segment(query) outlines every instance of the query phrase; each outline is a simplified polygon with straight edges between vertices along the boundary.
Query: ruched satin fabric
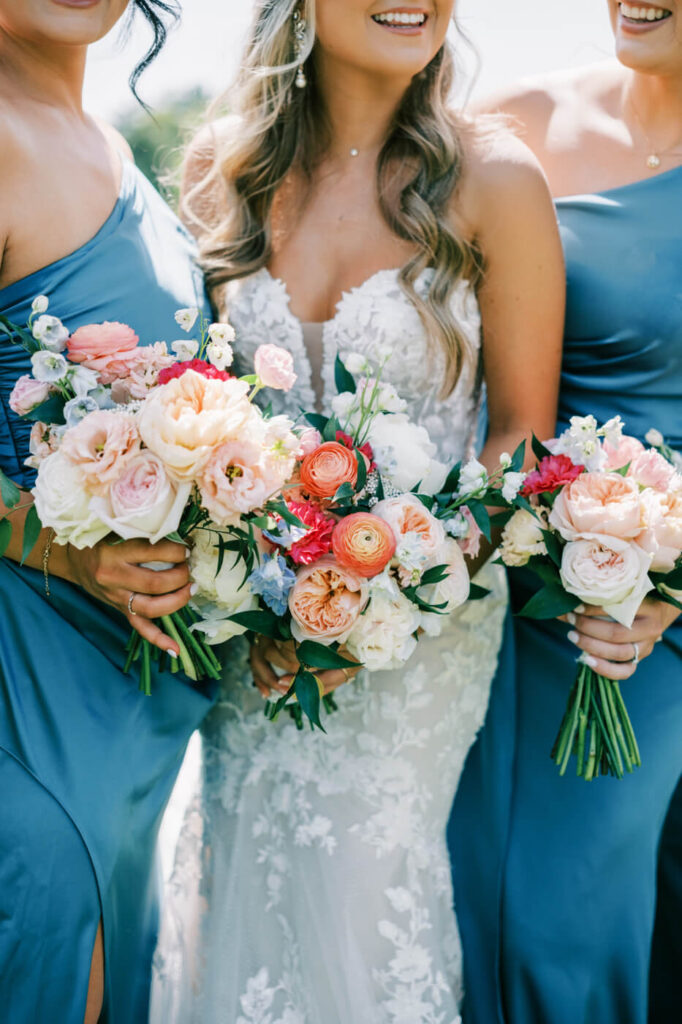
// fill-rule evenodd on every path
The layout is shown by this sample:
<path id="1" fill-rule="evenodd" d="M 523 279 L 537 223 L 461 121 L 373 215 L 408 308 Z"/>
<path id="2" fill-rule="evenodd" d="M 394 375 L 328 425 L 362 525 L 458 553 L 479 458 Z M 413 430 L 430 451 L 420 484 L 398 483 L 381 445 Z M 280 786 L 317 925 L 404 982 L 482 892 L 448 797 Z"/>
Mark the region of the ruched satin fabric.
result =
<path id="1" fill-rule="evenodd" d="M 565 639 L 566 626 L 517 618 L 510 622 L 486 724 L 469 758 L 454 809 L 450 832 L 457 910 L 463 937 L 465 969 L 465 1024 L 646 1024 L 649 963 L 656 904 L 656 869 L 659 841 L 668 809 L 682 771 L 682 623 L 679 619 L 623 689 L 642 752 L 643 767 L 624 780 L 600 779 L 588 784 L 572 775 L 560 778 L 549 754 L 575 672 L 576 648 Z M 601 194 L 560 198 L 557 205 L 567 264 L 568 298 L 560 405 L 560 429 L 575 415 L 594 414 L 601 423 L 620 413 L 628 432 L 642 438 L 651 427 L 657 427 L 678 450 L 682 449 L 682 168 Z M 677 973 L 661 967 L 655 977 L 657 1010 L 652 1010 L 652 1024 L 670 1024 L 680 1011 L 679 959 Z M 680 864 L 672 851 L 681 849 L 680 814 L 669 822 L 663 860 L 667 873 L 661 903 L 681 892 Z M 675 935 L 670 913 L 663 945 L 670 964 L 680 953 L 680 912 Z M 524 581 L 515 582 L 511 601 L 519 609 L 528 595 Z"/>
<path id="2" fill-rule="evenodd" d="M 82 1024 L 91 956 L 98 920 L 103 920 L 106 972 L 103 1023 L 143 1024 L 147 1017 L 148 992 L 157 921 L 154 849 L 159 823 L 191 733 L 211 705 L 212 694 L 168 673 L 154 675 L 152 698 L 140 695 L 134 677 L 123 675 L 122 647 L 130 631 L 123 617 L 66 582 L 51 578 L 51 598 L 46 597 L 42 574 L 3 558 L 0 563 L 0 1011 L 3 1024 Z M 176 309 L 206 302 L 191 240 L 164 202 L 136 169 L 125 162 L 119 199 L 106 222 L 91 241 L 67 257 L 0 292 L 0 312 L 18 324 L 27 322 L 32 298 L 41 293 L 50 297 L 50 310 L 72 330 L 85 323 L 120 320 L 134 327 L 143 343 L 175 339 L 179 332 L 173 316 Z M 25 351 L 0 339 L 0 467 L 15 480 L 29 485 L 33 475 L 22 465 L 28 453 L 28 428 L 9 410 L 8 397 L 18 376 L 31 370 Z"/>

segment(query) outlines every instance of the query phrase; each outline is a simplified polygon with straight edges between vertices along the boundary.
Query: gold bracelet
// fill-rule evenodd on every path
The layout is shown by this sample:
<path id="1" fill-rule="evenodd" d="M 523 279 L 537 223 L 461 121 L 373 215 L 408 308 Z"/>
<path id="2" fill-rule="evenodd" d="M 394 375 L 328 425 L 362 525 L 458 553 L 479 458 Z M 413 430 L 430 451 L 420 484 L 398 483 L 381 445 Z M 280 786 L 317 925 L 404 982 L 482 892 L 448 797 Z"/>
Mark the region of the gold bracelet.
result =
<path id="1" fill-rule="evenodd" d="M 45 586 L 45 592 L 48 599 L 51 595 L 49 583 L 49 561 L 53 542 L 56 535 L 54 529 L 50 529 L 48 536 L 42 555 L 42 564 Z"/>

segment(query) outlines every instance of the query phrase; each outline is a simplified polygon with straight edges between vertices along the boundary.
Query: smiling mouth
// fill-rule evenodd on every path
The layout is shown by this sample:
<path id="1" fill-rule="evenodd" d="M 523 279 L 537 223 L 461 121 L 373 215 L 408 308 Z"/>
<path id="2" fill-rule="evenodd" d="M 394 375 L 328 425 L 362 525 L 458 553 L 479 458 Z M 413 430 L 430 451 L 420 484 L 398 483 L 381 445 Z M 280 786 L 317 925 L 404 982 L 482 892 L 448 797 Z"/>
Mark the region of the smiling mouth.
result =
<path id="1" fill-rule="evenodd" d="M 372 19 L 375 23 L 384 27 L 392 29 L 414 31 L 424 27 L 429 17 L 424 11 L 411 11 L 404 9 L 395 9 L 390 11 L 372 15 Z"/>
<path id="2" fill-rule="evenodd" d="M 625 21 L 634 24 L 639 24 L 663 21 L 672 16 L 672 12 L 670 10 L 660 7 L 632 5 L 627 3 L 621 2 L 619 5 L 621 15 Z"/>

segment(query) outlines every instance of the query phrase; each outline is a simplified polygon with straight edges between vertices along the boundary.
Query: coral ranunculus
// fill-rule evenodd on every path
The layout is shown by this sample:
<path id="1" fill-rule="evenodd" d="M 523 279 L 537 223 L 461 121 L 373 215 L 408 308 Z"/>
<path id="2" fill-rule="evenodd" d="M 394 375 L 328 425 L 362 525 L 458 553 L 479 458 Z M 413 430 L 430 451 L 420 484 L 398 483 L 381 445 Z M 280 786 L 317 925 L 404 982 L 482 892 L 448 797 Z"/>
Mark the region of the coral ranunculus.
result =
<path id="1" fill-rule="evenodd" d="M 521 493 L 525 497 L 540 493 L 553 491 L 571 482 L 579 476 L 584 470 L 583 466 L 574 464 L 568 456 L 561 454 L 544 457 L 540 462 L 537 469 L 528 475 Z"/>
<path id="2" fill-rule="evenodd" d="M 369 596 L 369 587 L 365 579 L 338 564 L 332 556 L 327 555 L 312 565 L 299 570 L 296 582 L 290 593 L 289 606 L 292 616 L 292 633 L 298 641 L 309 639 L 328 645 L 335 641 L 344 642 L 367 604 Z"/>
<path id="3" fill-rule="evenodd" d="M 364 577 L 369 578 L 379 574 L 391 560 L 396 550 L 396 538 L 389 524 L 371 513 L 358 512 L 341 519 L 335 527 L 332 539 L 332 547 L 337 560 L 340 564 Z"/>
<path id="4" fill-rule="evenodd" d="M 300 474 L 302 487 L 311 497 L 324 498 L 332 498 L 341 485 L 348 482 L 355 486 L 357 478 L 357 463 L 355 455 L 345 446 L 336 442 L 326 442 L 304 458 L 301 464 Z"/>

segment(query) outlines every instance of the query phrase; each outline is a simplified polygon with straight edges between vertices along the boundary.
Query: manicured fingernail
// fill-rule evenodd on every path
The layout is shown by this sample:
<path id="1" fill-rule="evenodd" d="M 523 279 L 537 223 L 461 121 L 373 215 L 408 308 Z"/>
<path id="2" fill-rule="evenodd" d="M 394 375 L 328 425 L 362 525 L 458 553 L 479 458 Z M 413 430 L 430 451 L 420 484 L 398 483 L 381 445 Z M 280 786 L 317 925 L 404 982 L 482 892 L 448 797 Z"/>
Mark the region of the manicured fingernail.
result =
<path id="1" fill-rule="evenodd" d="M 597 668 L 597 659 L 587 653 L 583 652 L 578 660 L 587 666 L 593 669 Z"/>
<path id="2" fill-rule="evenodd" d="M 576 621 L 576 616 L 574 613 L 570 612 L 566 615 L 567 622 L 568 621 L 571 625 L 575 625 L 577 620 Z"/>
<path id="3" fill-rule="evenodd" d="M 175 660 L 177 660 L 178 656 L 178 655 L 174 650 L 168 649 L 167 652 L 169 656 Z"/>
<path id="4" fill-rule="evenodd" d="M 197 583 L 193 583 L 190 587 L 190 595 L 193 596 L 199 591 L 199 584 Z"/>
<path id="5" fill-rule="evenodd" d="M 575 631 L 568 631 L 567 638 L 572 644 L 579 645 L 579 634 Z"/>
<path id="6" fill-rule="evenodd" d="M 663 638 L 664 637 L 660 636 L 656 638 L 655 643 L 657 644 L 662 642 Z"/>
<path id="7" fill-rule="evenodd" d="M 584 614 L 587 610 L 585 605 L 583 604 L 579 604 L 575 609 L 575 613 L 580 614 Z"/>
<path id="8" fill-rule="evenodd" d="M 191 553 L 189 548 L 187 546 L 185 549 L 185 558 L 188 559 L 189 559 Z"/>

